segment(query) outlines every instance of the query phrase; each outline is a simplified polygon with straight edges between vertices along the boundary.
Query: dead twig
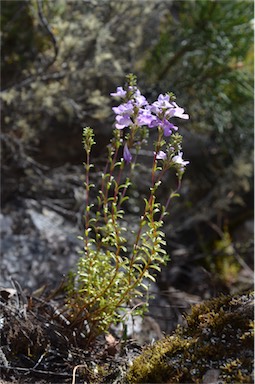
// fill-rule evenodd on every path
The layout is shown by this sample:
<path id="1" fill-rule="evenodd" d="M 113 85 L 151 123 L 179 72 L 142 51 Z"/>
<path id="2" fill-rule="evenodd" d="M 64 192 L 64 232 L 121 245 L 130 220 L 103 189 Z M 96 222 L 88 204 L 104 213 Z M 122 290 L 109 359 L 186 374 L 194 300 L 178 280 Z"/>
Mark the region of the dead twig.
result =
<path id="1" fill-rule="evenodd" d="M 50 346 L 48 345 L 46 350 L 44 352 L 39 358 L 37 362 L 34 366 L 33 369 L 35 369 L 39 366 L 43 359 L 47 354 L 49 352 L 49 348 Z"/>
<path id="2" fill-rule="evenodd" d="M 88 369 L 87 365 L 85 364 L 80 364 L 82 365 L 78 365 L 74 367 L 73 371 L 72 380 L 72 384 L 75 384 L 76 379 L 75 376 L 77 369 L 81 368 L 85 368 Z M 85 381 L 84 384 L 86 384 Z"/>
<path id="3" fill-rule="evenodd" d="M 7 367 L 3 365 L 0 365 L 0 368 L 4 368 L 10 370 L 14 370 L 26 372 L 33 373 L 41 374 L 45 375 L 58 376 L 69 378 L 74 376 L 66 373 L 65 373 L 49 371 L 38 370 L 33 368 L 28 368 L 9 366 Z"/>

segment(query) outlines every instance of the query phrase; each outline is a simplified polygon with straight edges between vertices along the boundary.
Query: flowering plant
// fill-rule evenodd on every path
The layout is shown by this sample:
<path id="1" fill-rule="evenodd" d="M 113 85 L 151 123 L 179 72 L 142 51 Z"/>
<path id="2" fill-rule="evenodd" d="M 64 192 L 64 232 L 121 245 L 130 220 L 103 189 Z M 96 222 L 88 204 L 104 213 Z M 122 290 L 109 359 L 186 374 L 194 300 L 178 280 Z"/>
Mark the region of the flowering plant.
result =
<path id="1" fill-rule="evenodd" d="M 90 182 L 91 169 L 95 166 L 91 163 L 91 148 L 95 144 L 93 131 L 89 126 L 83 129 L 83 142 L 86 155 L 85 169 L 86 173 L 85 187 L 86 191 L 85 226 L 84 235 L 82 239 L 84 243 L 84 255 L 78 260 L 77 271 L 71 275 L 68 291 L 68 302 L 71 325 L 84 327 L 84 321 L 87 325 L 88 337 L 91 339 L 101 332 L 107 330 L 110 325 L 123 320 L 128 312 L 133 314 L 142 313 L 147 305 L 134 305 L 134 299 L 143 295 L 144 290 L 148 290 L 148 280 L 155 281 L 155 274 L 168 259 L 165 249 L 164 234 L 161 230 L 170 200 L 177 194 L 185 168 L 189 162 L 183 160 L 183 155 L 181 147 L 182 136 L 177 132 L 178 128 L 168 120 L 174 117 L 185 119 L 189 118 L 182 108 L 177 105 L 173 94 L 159 95 L 158 100 L 150 104 L 137 88 L 135 75 L 128 75 L 125 88 L 119 86 L 116 92 L 110 94 L 115 98 L 122 100 L 119 106 L 113 108 L 115 115 L 115 127 L 113 131 L 113 137 L 108 147 L 108 155 L 105 167 L 101 177 L 101 183 L 96 202 L 90 201 L 91 190 L 96 190 L 96 186 Z M 152 129 L 157 131 L 157 139 L 154 144 L 151 160 L 151 185 L 148 191 L 148 195 L 144 200 L 144 208 L 139 218 L 138 230 L 130 232 L 125 224 L 125 204 L 129 198 L 128 193 L 132 184 L 135 170 L 139 166 L 138 159 L 139 152 L 148 141 L 148 132 Z M 161 185 L 163 176 L 171 168 L 175 168 L 178 184 L 176 191 L 171 190 L 164 205 L 157 201 L 156 194 Z M 127 236 L 132 237 L 132 246 L 128 246 Z"/>

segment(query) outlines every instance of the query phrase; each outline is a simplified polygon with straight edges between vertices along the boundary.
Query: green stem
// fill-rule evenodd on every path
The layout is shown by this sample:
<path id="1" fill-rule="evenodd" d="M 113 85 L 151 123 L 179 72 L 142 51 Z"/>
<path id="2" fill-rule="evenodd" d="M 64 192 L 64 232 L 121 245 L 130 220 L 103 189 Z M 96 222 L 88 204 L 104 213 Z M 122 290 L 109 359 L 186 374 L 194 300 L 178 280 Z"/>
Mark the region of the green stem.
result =
<path id="1" fill-rule="evenodd" d="M 178 177 L 178 184 L 176 190 L 171 192 L 168 197 L 167 201 L 164 207 L 164 212 L 162 212 L 162 213 L 159 220 L 163 220 L 164 215 L 167 210 L 171 200 L 175 195 L 176 194 L 177 194 L 181 186 L 181 181 Z"/>
<path id="2" fill-rule="evenodd" d="M 86 195 L 86 204 L 85 223 L 85 249 L 87 253 L 88 258 L 89 256 L 89 231 L 88 233 L 89 227 L 90 216 L 89 211 L 89 200 L 90 190 L 89 181 L 90 161 L 90 153 L 88 149 L 86 152 L 86 166 L 85 164 L 86 170 L 86 189 L 85 187 Z"/>

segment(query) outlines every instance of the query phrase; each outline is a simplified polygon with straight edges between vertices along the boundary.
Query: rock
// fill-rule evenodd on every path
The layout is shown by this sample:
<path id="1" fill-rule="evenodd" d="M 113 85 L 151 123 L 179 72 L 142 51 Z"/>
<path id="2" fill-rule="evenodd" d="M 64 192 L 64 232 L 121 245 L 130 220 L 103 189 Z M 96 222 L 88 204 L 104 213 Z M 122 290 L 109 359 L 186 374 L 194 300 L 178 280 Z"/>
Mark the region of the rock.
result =
<path id="1" fill-rule="evenodd" d="M 1 250 L 2 262 L 0 267 L 1 279 L 1 284 L 7 288 L 10 284 L 10 279 L 12 278 L 18 281 L 24 289 L 36 289 L 45 284 L 50 285 L 59 283 L 75 264 L 78 258 L 78 252 L 82 248 L 82 244 L 77 238 L 79 230 L 71 221 L 67 220 L 53 210 L 46 207 L 32 199 L 26 199 L 18 208 L 8 212 L 6 208 L 6 214 L 1 214 L 1 237 L 2 235 Z"/>
<path id="2" fill-rule="evenodd" d="M 12 233 L 12 229 L 13 221 L 10 216 L 4 215 L 1 212 L 0 215 L 0 232 L 1 236 L 8 235 L 10 235 Z"/>

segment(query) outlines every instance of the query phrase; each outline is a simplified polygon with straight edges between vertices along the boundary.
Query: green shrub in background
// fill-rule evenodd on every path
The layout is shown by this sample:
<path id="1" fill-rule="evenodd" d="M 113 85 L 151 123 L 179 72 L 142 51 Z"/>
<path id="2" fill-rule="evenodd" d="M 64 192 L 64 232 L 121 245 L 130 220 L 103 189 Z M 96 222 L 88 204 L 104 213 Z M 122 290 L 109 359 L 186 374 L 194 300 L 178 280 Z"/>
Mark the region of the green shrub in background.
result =
<path id="1" fill-rule="evenodd" d="M 253 234 L 245 234 L 246 241 L 243 248 L 251 251 L 243 251 L 231 236 L 237 227 L 240 232 L 245 221 L 253 218 L 253 144 L 254 116 L 253 93 L 254 10 L 252 1 L 172 1 L 161 22 L 160 38 L 156 39 L 147 55 L 146 64 L 141 66 L 152 83 L 151 92 L 156 92 L 167 84 L 192 113 L 187 136 L 194 138 L 185 149 L 192 161 L 192 166 L 185 179 L 189 181 L 189 190 L 186 215 L 179 227 L 180 232 L 186 229 L 189 233 L 195 228 L 193 235 L 198 241 L 194 245 L 195 253 L 205 255 L 200 259 L 210 258 L 211 268 L 205 261 L 206 266 L 213 274 L 223 276 L 225 272 L 220 270 L 214 247 L 214 238 L 224 242 L 224 225 L 229 227 L 229 241 L 238 252 L 234 255 L 237 277 L 240 265 L 235 259 L 252 260 Z M 225 254 L 222 258 L 222 266 L 229 261 L 229 256 Z M 179 216 L 175 212 L 174 217 Z M 226 284 L 230 283 L 226 278 Z"/>
<path id="2" fill-rule="evenodd" d="M 209 132 L 226 153 L 232 157 L 236 156 L 236 150 L 245 149 L 251 150 L 253 143 L 252 137 L 253 133 L 253 37 L 254 33 L 253 24 L 254 15 L 253 2 L 249 1 L 234 1 L 230 0 L 222 1 L 211 1 L 197 0 L 195 1 L 173 1 L 170 11 L 161 23 L 161 31 L 159 40 L 155 44 L 148 56 L 144 70 L 152 79 L 155 91 L 165 83 L 169 84 L 174 93 L 180 92 L 181 100 L 193 111 L 190 129 L 204 133 Z"/>

